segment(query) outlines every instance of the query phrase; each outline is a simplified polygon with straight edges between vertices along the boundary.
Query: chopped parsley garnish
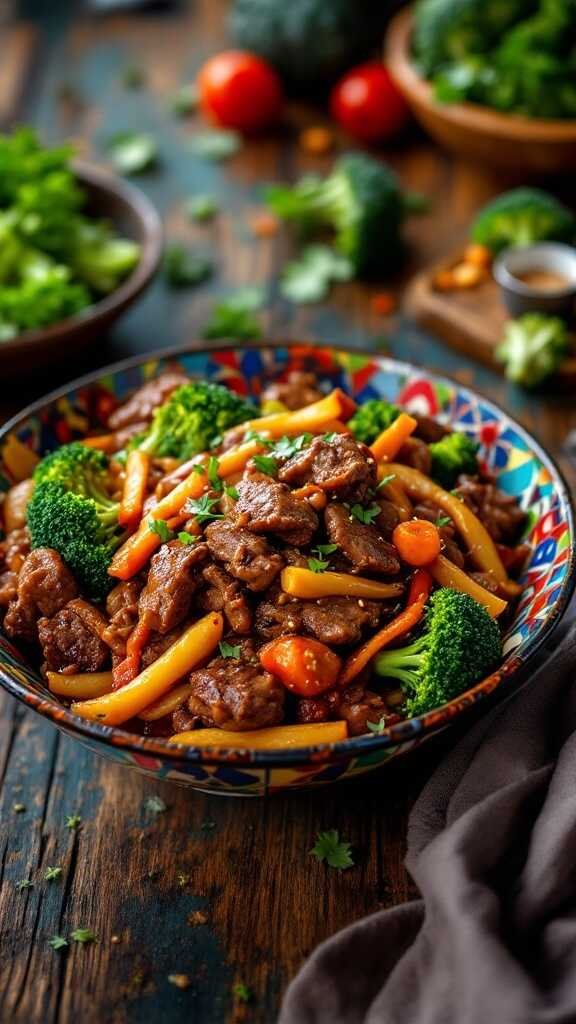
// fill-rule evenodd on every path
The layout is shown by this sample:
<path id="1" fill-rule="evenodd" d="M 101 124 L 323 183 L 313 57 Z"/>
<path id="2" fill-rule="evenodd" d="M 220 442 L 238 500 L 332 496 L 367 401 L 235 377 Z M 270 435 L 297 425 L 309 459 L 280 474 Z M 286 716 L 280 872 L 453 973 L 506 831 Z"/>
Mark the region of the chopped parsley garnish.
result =
<path id="1" fill-rule="evenodd" d="M 215 456 L 210 456 L 207 469 L 208 479 L 212 489 L 218 492 L 222 491 L 223 485 L 218 473 L 219 469 L 219 459 Z"/>
<path id="2" fill-rule="evenodd" d="M 199 535 L 194 535 L 189 533 L 185 531 L 182 531 L 177 534 L 178 539 L 182 544 L 187 545 L 191 545 L 197 543 L 199 539 Z"/>
<path id="3" fill-rule="evenodd" d="M 278 471 L 278 462 L 273 456 L 259 455 L 254 455 L 252 459 L 255 467 L 262 473 L 271 476 L 276 476 Z"/>
<path id="4" fill-rule="evenodd" d="M 63 936 L 55 935 L 48 940 L 48 944 L 55 950 L 59 950 L 64 948 L 68 946 L 68 941 Z"/>
<path id="5" fill-rule="evenodd" d="M 186 873 L 180 872 L 177 876 L 177 883 L 180 888 L 184 888 L 188 884 L 190 880 L 190 876 Z"/>
<path id="6" fill-rule="evenodd" d="M 202 463 L 198 463 L 192 466 L 192 471 L 197 475 L 205 475 L 206 471 L 206 466 Z"/>
<path id="7" fill-rule="evenodd" d="M 327 443 L 331 443 L 339 436 L 338 432 L 329 432 L 322 435 L 322 440 Z"/>
<path id="8" fill-rule="evenodd" d="M 157 534 L 163 543 L 167 543 L 174 538 L 174 534 L 170 529 L 165 521 L 161 519 L 154 520 L 148 520 L 148 527 L 151 533 Z"/>
<path id="9" fill-rule="evenodd" d="M 371 525 L 380 513 L 381 509 L 379 505 L 374 504 L 367 508 L 357 503 L 350 508 L 351 515 L 361 523 Z"/>
<path id="10" fill-rule="evenodd" d="M 95 942 L 97 941 L 97 936 L 91 929 L 85 928 L 79 928 L 72 931 L 71 936 L 73 941 L 84 944 Z"/>
<path id="11" fill-rule="evenodd" d="M 296 454 L 309 445 L 312 440 L 312 434 L 308 433 L 304 433 L 295 437 L 284 436 L 275 443 L 272 449 L 274 456 L 281 458 L 289 458 Z"/>
<path id="12" fill-rule="evenodd" d="M 195 111 L 199 102 L 199 96 L 197 88 L 193 85 L 189 84 L 181 87 L 172 98 L 170 104 L 170 108 L 172 113 L 177 116 L 185 116 Z"/>
<path id="13" fill-rule="evenodd" d="M 196 132 L 191 141 L 191 147 L 197 155 L 209 160 L 220 161 L 232 156 L 241 149 L 242 140 L 241 135 L 236 131 L 221 129 L 214 129 L 201 132 Z"/>
<path id="14" fill-rule="evenodd" d="M 210 521 L 224 518 L 223 513 L 217 513 L 212 511 L 213 507 L 218 503 L 220 497 L 210 497 L 206 494 L 197 499 L 189 499 L 185 506 L 185 510 L 197 518 L 199 524 Z"/>
<path id="15" fill-rule="evenodd" d="M 252 441 L 256 441 L 265 446 L 269 447 L 275 444 L 275 442 L 266 437 L 253 428 L 248 428 L 245 433 L 243 439 L 245 442 Z"/>
<path id="16" fill-rule="evenodd" d="M 435 522 L 436 527 L 441 528 L 450 525 L 452 521 L 451 517 L 447 516 L 439 516 Z"/>
<path id="17" fill-rule="evenodd" d="M 219 642 L 219 647 L 220 655 L 224 658 L 240 659 L 241 655 L 241 644 L 233 645 L 223 640 Z"/>
<path id="18" fill-rule="evenodd" d="M 24 813 L 26 810 L 26 806 L 22 803 L 14 803 L 13 805 L 13 809 L 15 813 Z"/>
<path id="19" fill-rule="evenodd" d="M 218 205 L 214 197 L 210 195 L 197 195 L 188 199 L 185 205 L 185 210 L 188 218 L 195 222 L 201 223 L 211 220 L 215 216 L 218 211 Z"/>
<path id="20" fill-rule="evenodd" d="M 316 558 L 317 557 L 310 557 L 307 561 L 308 566 L 309 570 L 315 573 L 321 573 L 325 571 L 329 566 L 329 561 Z"/>
<path id="21" fill-rule="evenodd" d="M 143 805 L 145 810 L 155 815 L 162 813 L 167 810 L 167 806 L 160 796 L 155 794 L 146 798 Z"/>
<path id="22" fill-rule="evenodd" d="M 367 730 L 372 733 L 379 735 L 383 733 L 386 727 L 386 716 L 382 715 L 378 722 L 367 721 L 366 724 Z"/>
<path id="23" fill-rule="evenodd" d="M 304 249 L 300 257 L 286 265 L 282 274 L 280 287 L 283 296 L 296 303 L 309 303 L 323 299 L 327 294 L 332 282 L 349 280 L 353 275 L 353 266 L 347 258 L 340 255 L 328 246 L 314 245 Z"/>
<path id="24" fill-rule="evenodd" d="M 243 982 L 239 982 L 234 987 L 234 994 L 238 1000 L 244 1003 L 248 1003 L 252 1001 L 253 997 L 253 992 L 251 988 Z"/>
<path id="25" fill-rule="evenodd" d="M 213 308 L 210 318 L 203 331 L 203 338 L 210 339 L 230 338 L 237 340 L 248 340 L 261 337 L 262 333 L 261 325 L 253 314 L 264 306 L 265 298 L 265 293 L 263 289 L 258 287 L 245 287 L 234 292 L 217 302 Z"/>
<path id="26" fill-rule="evenodd" d="M 392 482 L 396 479 L 396 474 L 392 473 L 386 475 L 381 479 L 377 485 L 376 490 L 379 490 Z"/>
<path id="27" fill-rule="evenodd" d="M 313 855 L 321 862 L 325 860 L 330 867 L 341 869 L 345 869 L 354 865 L 354 861 L 351 855 L 351 843 L 344 841 L 340 841 L 338 830 L 331 830 L 318 833 L 315 845 L 309 853 Z"/>
<path id="28" fill-rule="evenodd" d="M 326 555 L 331 554 L 338 550 L 338 545 L 334 543 L 329 543 L 325 544 L 320 544 L 316 546 L 312 551 L 317 552 L 321 555 Z"/>
<path id="29" fill-rule="evenodd" d="M 58 879 L 62 874 L 62 867 L 58 866 L 47 866 L 44 876 L 44 880 L 49 881 L 53 881 Z"/>
<path id="30" fill-rule="evenodd" d="M 308 559 L 308 566 L 311 571 L 317 573 L 323 572 L 328 569 L 330 564 L 328 560 L 322 558 L 321 555 L 328 555 L 338 550 L 338 544 L 321 544 L 312 549 L 312 555 L 315 556 Z"/>
<path id="31" fill-rule="evenodd" d="M 141 172 L 149 168 L 157 161 L 158 149 L 155 139 L 147 133 L 139 133 L 123 132 L 117 134 L 110 139 L 107 145 L 107 150 L 117 170 L 121 173 L 129 175 Z"/>
<path id="32" fill-rule="evenodd" d="M 17 882 L 15 887 L 18 892 L 25 890 L 32 887 L 34 883 L 29 879 L 22 879 Z"/>
<path id="33" fill-rule="evenodd" d="M 239 496 L 239 493 L 236 487 L 232 485 L 224 485 L 224 494 L 233 500 L 237 500 Z"/>
<path id="34" fill-rule="evenodd" d="M 212 275 L 214 267 L 212 262 L 205 257 L 196 255 L 187 250 L 185 246 L 178 243 L 173 243 L 166 247 L 164 258 L 164 274 L 167 284 L 173 288 L 181 288 L 194 286 L 203 283 Z"/>
<path id="35" fill-rule="evenodd" d="M 66 816 L 65 823 L 66 827 L 70 830 L 76 830 L 81 826 L 82 819 L 80 815 L 75 814 Z"/>

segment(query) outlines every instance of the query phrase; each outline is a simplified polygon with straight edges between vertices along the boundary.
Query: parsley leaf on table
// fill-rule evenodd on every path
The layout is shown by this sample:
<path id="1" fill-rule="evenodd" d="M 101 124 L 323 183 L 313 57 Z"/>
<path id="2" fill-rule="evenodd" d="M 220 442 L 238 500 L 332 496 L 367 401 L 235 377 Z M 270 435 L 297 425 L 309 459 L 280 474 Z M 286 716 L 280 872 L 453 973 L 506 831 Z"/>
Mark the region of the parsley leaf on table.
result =
<path id="1" fill-rule="evenodd" d="M 146 83 L 146 74 L 143 68 L 133 64 L 125 67 L 122 73 L 121 80 L 124 88 L 136 90 L 142 88 Z"/>
<path id="2" fill-rule="evenodd" d="M 223 640 L 219 644 L 219 649 L 220 653 L 223 658 L 232 658 L 237 660 L 240 659 L 241 651 L 241 644 L 233 645 Z"/>
<path id="3" fill-rule="evenodd" d="M 185 511 L 196 517 L 199 523 L 202 523 L 224 518 L 223 513 L 216 513 L 212 511 L 213 507 L 220 499 L 216 497 L 211 499 L 208 495 L 204 495 L 197 499 L 189 499 L 185 506 Z"/>
<path id="4" fill-rule="evenodd" d="M 47 866 L 44 876 L 44 880 L 49 881 L 53 881 L 58 879 L 62 874 L 62 867 L 58 866 Z"/>
<path id="5" fill-rule="evenodd" d="M 349 280 L 353 275 L 353 268 L 349 260 L 338 254 L 330 247 L 317 245 L 306 248 L 298 259 L 287 264 L 281 277 L 281 292 L 284 297 L 297 303 L 308 303 L 318 301 L 326 296 L 332 282 Z"/>
<path id="6" fill-rule="evenodd" d="M 15 887 L 18 892 L 20 892 L 26 889 L 33 887 L 33 882 L 29 879 L 22 879 L 17 882 Z"/>
<path id="7" fill-rule="evenodd" d="M 343 870 L 354 865 L 354 861 L 351 855 L 351 843 L 344 841 L 340 841 L 338 830 L 331 830 L 318 833 L 315 845 L 309 853 L 314 856 L 321 862 L 325 860 L 329 866 Z"/>
<path id="8" fill-rule="evenodd" d="M 48 944 L 55 950 L 59 950 L 64 948 L 68 946 L 68 941 L 63 937 L 58 935 L 54 935 L 48 940 Z"/>
<path id="9" fill-rule="evenodd" d="M 72 931 L 71 936 L 72 940 L 84 944 L 95 942 L 97 941 L 97 936 L 91 929 L 85 928 L 79 928 Z"/>
<path id="10" fill-rule="evenodd" d="M 176 116 L 185 116 L 195 111 L 199 103 L 199 94 L 196 85 L 188 84 L 181 87 L 172 97 L 170 103 L 171 112 Z"/>
<path id="11" fill-rule="evenodd" d="M 239 982 L 234 987 L 234 994 L 238 1000 L 244 1003 L 248 1003 L 252 1001 L 253 997 L 253 993 L 250 987 L 243 982 Z"/>
<path id="12" fill-rule="evenodd" d="M 208 194 L 199 194 L 189 198 L 186 202 L 185 207 L 185 211 L 188 218 L 194 222 L 201 223 L 212 220 L 218 211 L 218 205 L 216 199 L 212 196 Z"/>
<path id="13" fill-rule="evenodd" d="M 242 144 L 242 139 L 239 133 L 235 131 L 222 129 L 215 129 L 202 132 L 197 132 L 191 141 L 191 148 L 198 156 L 215 161 L 220 161 L 230 157 L 238 152 Z"/>
<path id="14" fill-rule="evenodd" d="M 144 800 L 144 809 L 149 812 L 155 815 L 162 813 L 167 810 L 167 806 L 160 796 L 153 794 Z"/>
<path id="15" fill-rule="evenodd" d="M 210 318 L 203 331 L 203 337 L 209 339 L 230 338 L 236 340 L 249 340 L 261 337 L 262 329 L 260 324 L 253 314 L 263 306 L 265 299 L 264 291 L 258 287 L 238 289 L 214 305 Z"/>
<path id="16" fill-rule="evenodd" d="M 148 520 L 148 527 L 151 533 L 155 534 L 160 538 L 163 543 L 167 543 L 175 537 L 165 520 L 160 519 Z"/>
<path id="17" fill-rule="evenodd" d="M 80 815 L 74 814 L 76 815 L 67 815 L 65 821 L 66 827 L 70 830 L 77 830 L 80 826 L 82 822 L 82 819 Z"/>
<path id="18" fill-rule="evenodd" d="M 13 811 L 16 813 L 24 813 L 26 810 L 26 806 L 22 803 L 14 803 L 13 806 Z"/>
<path id="19" fill-rule="evenodd" d="M 197 285 L 207 280 L 213 274 L 213 263 L 205 257 L 195 255 L 190 252 L 182 245 L 178 243 L 173 243 L 166 247 L 164 255 L 164 274 L 167 284 L 173 288 L 181 288 Z"/>
<path id="20" fill-rule="evenodd" d="M 152 136 L 146 133 L 140 133 L 122 132 L 112 136 L 107 145 L 107 151 L 117 170 L 121 173 L 129 175 L 139 173 L 149 168 L 156 162 L 158 155 L 158 149 L 156 141 Z"/>

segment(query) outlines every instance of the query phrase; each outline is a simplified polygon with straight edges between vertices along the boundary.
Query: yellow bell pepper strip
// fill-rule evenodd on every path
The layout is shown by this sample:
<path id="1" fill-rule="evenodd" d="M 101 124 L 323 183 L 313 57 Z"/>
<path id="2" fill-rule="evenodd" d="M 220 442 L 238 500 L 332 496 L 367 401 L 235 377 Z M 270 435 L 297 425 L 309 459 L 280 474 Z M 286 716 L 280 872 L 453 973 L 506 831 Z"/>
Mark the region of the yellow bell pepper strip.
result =
<path id="1" fill-rule="evenodd" d="M 212 653 L 221 639 L 223 630 L 223 617 L 219 612 L 208 614 L 193 624 L 176 640 L 172 646 L 128 684 L 110 693 L 95 699 L 72 703 L 71 710 L 79 716 L 113 726 L 120 725 L 139 714 L 169 691 L 178 681 Z"/>
<path id="2" fill-rule="evenodd" d="M 236 429 L 254 430 L 260 433 L 265 433 L 272 438 L 278 438 L 285 435 L 298 434 L 307 432 L 316 433 L 326 431 L 331 421 L 336 420 L 348 419 L 356 409 L 356 404 L 341 389 L 336 388 L 328 395 L 318 401 L 294 411 L 277 413 L 246 422 Z"/>
<path id="3" fill-rule="evenodd" d="M 281 571 L 281 585 L 284 592 L 302 599 L 314 599 L 327 596 L 340 595 L 379 600 L 385 600 L 400 597 L 405 591 L 402 583 L 385 583 L 349 574 L 329 571 L 321 573 L 317 573 L 305 568 L 290 566 Z"/>
<path id="4" fill-rule="evenodd" d="M 189 683 L 185 682 L 177 686 L 139 714 L 139 718 L 145 721 L 155 721 L 168 715 L 182 706 L 190 695 L 191 691 Z"/>
<path id="5" fill-rule="evenodd" d="M 113 676 L 111 672 L 73 674 L 69 675 L 51 671 L 47 671 L 48 685 L 51 693 L 72 700 L 85 700 L 101 696 L 111 691 L 113 684 Z"/>
<path id="6" fill-rule="evenodd" d="M 400 521 L 404 522 L 413 517 L 413 506 L 400 483 L 395 478 L 379 488 L 378 495 L 384 498 L 395 506 Z M 379 482 L 391 475 L 386 464 L 380 464 L 378 467 L 378 476 Z"/>
<path id="7" fill-rule="evenodd" d="M 188 476 L 155 505 L 144 517 L 138 529 L 115 553 L 108 571 L 111 576 L 123 580 L 129 579 L 141 570 L 161 543 L 160 537 L 149 529 L 148 519 L 164 519 L 172 530 L 171 519 L 179 516 L 184 505 L 188 499 L 199 498 L 209 485 L 206 473 L 200 473 L 192 470 Z M 223 454 L 219 459 L 218 475 L 223 478 L 244 468 L 250 458 L 262 450 L 262 446 L 253 440 Z M 207 465 L 207 455 L 202 463 L 200 459 L 195 465 Z M 183 520 L 178 519 L 176 525 Z"/>
<path id="8" fill-rule="evenodd" d="M 40 457 L 31 449 L 20 441 L 14 434 L 10 434 L 7 438 L 1 452 L 3 462 L 6 469 L 14 481 L 19 482 L 32 476 Z"/>
<path id="9" fill-rule="evenodd" d="M 479 603 L 483 605 L 493 618 L 497 618 L 507 609 L 507 602 L 489 591 L 474 580 L 464 571 L 450 561 L 443 555 L 439 555 L 437 559 L 428 568 L 434 579 L 440 586 L 454 589 L 466 593 Z"/>
<path id="10" fill-rule="evenodd" d="M 419 569 L 415 574 L 412 580 L 407 607 L 365 643 L 349 656 L 339 677 L 338 686 L 346 688 L 352 681 L 384 647 L 409 631 L 420 621 L 431 587 L 432 580 L 427 570 Z"/>
<path id="11" fill-rule="evenodd" d="M 103 435 L 99 435 L 83 438 L 80 442 L 85 446 L 111 454 L 117 451 L 119 446 L 118 441 L 118 436 L 115 432 Z"/>
<path id="12" fill-rule="evenodd" d="M 470 556 L 481 571 L 490 572 L 500 586 L 512 593 L 518 593 L 519 589 L 509 578 L 493 541 L 483 524 L 466 504 L 416 469 L 402 464 L 392 463 L 387 466 L 388 471 L 394 474 L 410 497 L 418 501 L 426 501 L 437 506 L 450 517 L 455 527 L 468 546 Z"/>
<path id="13" fill-rule="evenodd" d="M 417 420 L 403 411 L 375 440 L 370 447 L 371 452 L 376 460 L 388 462 L 396 456 L 403 445 L 417 427 Z"/>
<path id="14" fill-rule="evenodd" d="M 172 736 L 167 742 L 184 746 L 265 750 L 277 750 L 296 749 L 305 746 L 339 742 L 347 738 L 347 723 L 342 721 L 311 724 L 301 724 L 271 727 L 258 730 L 240 732 L 209 728 L 183 732 Z"/>
<path id="15" fill-rule="evenodd" d="M 147 484 L 150 461 L 149 455 L 135 448 L 129 453 L 126 464 L 126 470 L 120 507 L 118 515 L 118 520 L 121 525 L 130 528 L 136 526 L 141 519 Z"/>

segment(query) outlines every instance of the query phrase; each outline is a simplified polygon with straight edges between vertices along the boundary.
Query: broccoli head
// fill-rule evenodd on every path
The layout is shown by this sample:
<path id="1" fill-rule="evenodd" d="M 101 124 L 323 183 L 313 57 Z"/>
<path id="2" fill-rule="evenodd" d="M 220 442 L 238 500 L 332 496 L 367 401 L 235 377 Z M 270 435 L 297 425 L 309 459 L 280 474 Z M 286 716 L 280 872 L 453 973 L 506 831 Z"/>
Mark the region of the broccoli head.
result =
<path id="1" fill-rule="evenodd" d="M 267 191 L 266 197 L 269 207 L 280 217 L 296 224 L 306 233 L 330 231 L 334 234 L 334 247 L 350 261 L 356 274 L 370 276 L 393 264 L 401 252 L 400 229 L 406 214 L 423 210 L 423 202 L 421 197 L 403 195 L 397 177 L 390 167 L 363 153 L 351 152 L 341 157 L 336 163 L 330 175 L 325 179 L 307 176 L 294 186 L 272 186 Z"/>
<path id="2" fill-rule="evenodd" d="M 228 429 L 259 415 L 257 408 L 250 402 L 221 385 L 213 382 L 194 381 L 177 388 L 167 401 L 156 410 L 149 429 L 133 441 L 133 445 L 156 457 L 171 457 L 184 461 L 196 454 L 214 447 Z"/>
<path id="3" fill-rule="evenodd" d="M 486 246 L 495 253 L 509 246 L 525 246 L 542 240 L 571 241 L 576 233 L 576 219 L 572 213 L 554 197 L 545 191 L 535 188 L 519 188 L 501 194 L 481 209 L 472 224 L 472 237 L 474 241 Z"/>
<path id="4" fill-rule="evenodd" d="M 502 643 L 498 626 L 485 609 L 468 595 L 448 588 L 441 588 L 431 597 L 422 634 L 410 645 L 383 653 L 375 660 L 375 671 L 382 677 L 399 679 L 406 695 L 405 711 L 410 717 L 426 713 L 449 701 L 481 679 L 496 667 L 502 657 Z"/>
<path id="5" fill-rule="evenodd" d="M 429 448 L 432 459 L 432 465 L 431 476 L 448 489 L 452 489 L 458 476 L 463 473 L 468 474 L 475 474 L 478 470 L 477 456 L 478 444 L 466 435 L 462 433 L 455 432 L 447 435 L 437 442 L 430 443 Z"/>
<path id="6" fill-rule="evenodd" d="M 506 324 L 503 338 L 495 353 L 496 359 L 505 365 L 506 376 L 515 383 L 531 388 L 536 386 L 558 369 L 568 351 L 568 333 L 566 325 L 560 318 L 535 312 L 525 314 L 514 320 L 509 320 Z"/>
<path id="7" fill-rule="evenodd" d="M 370 399 L 359 406 L 347 425 L 352 431 L 357 440 L 369 445 L 376 439 L 383 430 L 387 429 L 400 413 L 400 409 L 391 403 L 380 399 Z"/>
<path id="8" fill-rule="evenodd" d="M 521 17 L 532 10 L 532 4 L 527 0 L 419 0 L 415 8 L 413 42 L 413 52 L 419 66 L 425 74 L 433 73 L 449 62 L 458 61 L 470 54 L 479 54 L 487 51 L 499 40 L 502 34 Z"/>
<path id="9" fill-rule="evenodd" d="M 118 503 L 112 501 L 107 492 L 108 476 L 108 459 L 104 454 L 74 441 L 56 450 L 39 463 L 34 474 L 35 488 L 27 509 L 27 519 L 33 548 L 50 547 L 58 551 L 87 593 L 96 598 L 104 597 L 113 583 L 107 572 L 113 553 L 124 537 L 118 522 Z"/>

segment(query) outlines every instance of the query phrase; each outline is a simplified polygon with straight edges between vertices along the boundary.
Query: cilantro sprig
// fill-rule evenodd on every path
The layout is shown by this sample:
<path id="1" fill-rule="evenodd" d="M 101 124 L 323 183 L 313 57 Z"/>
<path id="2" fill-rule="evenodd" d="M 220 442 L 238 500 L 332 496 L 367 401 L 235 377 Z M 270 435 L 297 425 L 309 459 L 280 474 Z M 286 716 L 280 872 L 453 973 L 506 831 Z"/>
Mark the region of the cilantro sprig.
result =
<path id="1" fill-rule="evenodd" d="M 227 659 L 229 658 L 239 660 L 241 656 L 241 644 L 233 645 L 224 640 L 219 642 L 219 650 L 222 657 Z"/>
<path id="2" fill-rule="evenodd" d="M 270 455 L 253 455 L 252 461 L 256 469 L 263 474 L 274 477 L 277 475 L 279 467 L 277 459 Z"/>
<path id="3" fill-rule="evenodd" d="M 380 506 L 376 504 L 366 507 L 365 507 L 357 503 L 351 506 L 350 511 L 351 515 L 361 523 L 367 525 L 372 525 L 381 512 Z"/>
<path id="4" fill-rule="evenodd" d="M 211 497 L 206 494 L 196 499 L 188 499 L 184 510 L 196 518 L 199 524 L 225 518 L 223 513 L 217 513 L 213 511 L 214 506 L 218 503 L 220 497 Z"/>
<path id="5" fill-rule="evenodd" d="M 315 573 L 320 573 L 326 571 L 330 565 L 330 561 L 321 556 L 332 554 L 338 549 L 338 544 L 329 543 L 327 544 L 320 544 L 312 549 L 312 557 L 308 558 L 308 568 Z"/>
<path id="6" fill-rule="evenodd" d="M 310 854 L 314 856 L 321 862 L 325 861 L 331 867 L 343 870 L 355 865 L 351 853 L 351 844 L 343 839 L 341 842 L 338 830 L 329 830 L 318 833 L 314 847 L 310 850 Z"/>
<path id="7" fill-rule="evenodd" d="M 164 520 L 160 519 L 153 520 L 148 520 L 148 527 L 150 532 L 157 535 L 163 543 L 167 543 L 173 539 L 175 535 Z"/>

